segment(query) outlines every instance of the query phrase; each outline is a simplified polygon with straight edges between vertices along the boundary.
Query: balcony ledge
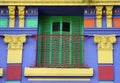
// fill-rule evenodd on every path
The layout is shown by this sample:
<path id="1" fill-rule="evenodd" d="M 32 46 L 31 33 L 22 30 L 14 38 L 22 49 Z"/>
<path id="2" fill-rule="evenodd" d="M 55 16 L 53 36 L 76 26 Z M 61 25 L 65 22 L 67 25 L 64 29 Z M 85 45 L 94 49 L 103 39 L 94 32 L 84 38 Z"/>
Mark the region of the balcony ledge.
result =
<path id="1" fill-rule="evenodd" d="M 93 68 L 32 68 L 26 67 L 24 71 L 24 76 L 33 77 L 44 76 L 48 76 L 46 77 L 50 76 L 54 77 L 52 76 L 62 76 L 60 77 L 64 76 L 68 76 L 66 77 L 71 76 L 73 76 L 71 77 L 75 76 L 79 76 L 79 78 L 77 77 L 76 80 L 83 80 L 81 81 L 85 80 L 88 81 L 91 79 L 87 77 L 92 77 L 94 73 L 93 72 Z M 57 79 L 62 80 L 75 80 L 75 77 L 74 79 L 66 78 L 67 79 L 63 78 L 53 78 L 49 77 L 51 78 L 30 78 L 27 80 L 35 80 L 33 81 L 38 80 L 57 80 L 55 79 L 59 80 Z M 81 77 L 83 78 L 80 78 Z"/>

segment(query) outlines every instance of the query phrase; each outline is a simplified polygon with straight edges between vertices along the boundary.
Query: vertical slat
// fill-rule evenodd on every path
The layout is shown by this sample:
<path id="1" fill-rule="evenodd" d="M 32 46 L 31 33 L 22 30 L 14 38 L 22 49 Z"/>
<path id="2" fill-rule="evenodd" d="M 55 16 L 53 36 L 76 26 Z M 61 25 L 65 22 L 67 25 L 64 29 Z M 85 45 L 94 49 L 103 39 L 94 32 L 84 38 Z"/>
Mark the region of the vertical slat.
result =
<path id="1" fill-rule="evenodd" d="M 63 36 L 64 40 L 63 38 L 63 66 L 66 67 L 66 59 L 67 61 L 66 56 L 66 50 L 67 52 L 66 47 L 67 49 L 66 44 L 67 44 L 66 41 L 66 36 Z"/>
<path id="2" fill-rule="evenodd" d="M 53 58 L 52 54 L 53 50 L 51 49 L 53 48 L 52 45 L 53 42 L 51 41 L 53 40 L 52 37 L 53 32 L 52 29 L 53 24 L 52 20 L 52 16 L 50 19 L 50 52 L 49 50 L 50 53 L 49 64 L 52 65 L 52 56 Z"/>
<path id="3" fill-rule="evenodd" d="M 72 18 L 70 16 L 70 34 L 69 38 L 70 42 L 69 41 L 70 46 L 69 50 L 70 48 L 70 56 L 69 54 L 70 58 L 69 56 L 69 62 L 71 66 L 73 62 L 72 59 L 73 55 L 72 50 L 72 27 L 73 29 L 72 24 Z"/>
<path id="4" fill-rule="evenodd" d="M 60 18 L 60 36 L 59 47 L 60 51 L 59 55 L 60 53 L 59 58 L 59 62 L 60 66 L 61 66 L 63 62 L 62 58 L 63 60 L 62 49 L 62 35 L 61 37 L 62 33 L 62 15 Z"/>
<path id="5" fill-rule="evenodd" d="M 47 36 L 45 34 L 44 37 L 44 41 L 43 39 L 44 43 L 44 67 L 46 67 L 46 56 L 47 48 L 46 50 L 47 46 L 46 48 L 47 41 L 46 43 Z"/>
<path id="6" fill-rule="evenodd" d="M 80 39 L 80 35 L 77 36 L 77 40 L 78 46 L 77 44 L 78 54 L 78 59 L 77 66 L 79 69 L 80 65 L 80 62 L 79 64 L 80 58 L 80 43 L 81 45 Z"/>
<path id="7" fill-rule="evenodd" d="M 40 43 L 40 35 L 39 34 L 41 34 L 42 27 L 39 22 L 38 35 L 37 38 L 39 39 L 37 40 L 37 57 L 36 57 L 36 60 L 37 60 L 36 66 L 41 66 L 41 56 L 40 53 L 41 53 L 41 48 L 40 48 L 41 45 L 40 44 L 42 43 Z M 39 21 L 40 22 L 40 21 Z"/>
<path id="8" fill-rule="evenodd" d="M 56 41 L 57 43 L 56 34 L 54 37 L 54 67 L 56 67 Z"/>
<path id="9" fill-rule="evenodd" d="M 83 40 L 84 36 L 82 36 L 81 35 L 80 42 L 80 63 L 82 67 L 84 63 L 84 48 L 83 50 L 84 46 L 84 41 Z M 84 17 L 81 17 L 80 20 L 80 29 L 81 27 L 80 34 L 84 35 L 82 34 L 84 34 Z"/>

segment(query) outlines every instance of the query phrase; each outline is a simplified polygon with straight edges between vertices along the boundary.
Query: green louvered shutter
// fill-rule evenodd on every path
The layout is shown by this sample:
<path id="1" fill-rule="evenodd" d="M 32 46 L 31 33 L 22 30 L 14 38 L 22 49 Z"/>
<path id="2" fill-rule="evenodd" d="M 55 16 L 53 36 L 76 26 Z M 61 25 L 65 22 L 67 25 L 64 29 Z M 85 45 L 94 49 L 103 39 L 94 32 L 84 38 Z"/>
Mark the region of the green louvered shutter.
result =
<path id="1" fill-rule="evenodd" d="M 76 40 L 72 40 L 73 42 L 76 41 L 81 41 L 79 42 L 74 43 L 74 45 L 72 45 L 73 49 L 77 49 L 76 50 L 72 50 L 72 52 L 75 52 L 74 59 L 75 57 L 76 61 L 75 63 L 80 63 L 82 66 L 84 62 L 84 53 L 83 55 L 84 52 L 83 51 L 84 47 L 83 42 L 84 44 L 83 37 L 84 36 L 80 36 L 80 39 L 79 37 L 80 40 L 78 40 L 77 36 L 75 39 Z M 73 35 L 77 34 L 80 35 L 78 34 L 82 35 L 84 34 L 83 31 L 83 25 L 84 25 L 83 21 L 83 17 L 79 16 L 73 16 L 71 17 L 72 19 L 72 33 Z M 79 50 L 80 50 L 80 53 L 76 52 Z M 79 57 L 80 57 L 80 59 L 76 59 Z M 78 46 L 78 44 L 79 44 L 79 45 Z M 79 46 L 81 47 L 78 47 Z"/>

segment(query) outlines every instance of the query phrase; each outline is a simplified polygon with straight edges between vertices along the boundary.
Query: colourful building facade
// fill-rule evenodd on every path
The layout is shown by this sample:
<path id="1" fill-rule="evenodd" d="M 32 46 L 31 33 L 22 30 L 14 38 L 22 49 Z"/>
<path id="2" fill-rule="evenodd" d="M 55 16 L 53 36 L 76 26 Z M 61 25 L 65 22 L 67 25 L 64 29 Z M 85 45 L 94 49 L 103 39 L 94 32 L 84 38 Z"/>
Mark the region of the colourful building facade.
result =
<path id="1" fill-rule="evenodd" d="M 43 0 L 45 1 L 39 0 L 29 0 L 25 1 L 9 0 L 3 0 L 5 1 L 0 0 L 0 83 L 54 83 L 52 82 L 59 83 L 63 82 L 68 83 L 68 82 L 75 83 L 119 83 L 120 81 L 119 75 L 120 71 L 120 65 L 119 67 L 120 60 L 119 53 L 120 37 L 119 39 L 120 32 L 119 27 L 120 29 L 120 6 L 119 8 L 120 1 L 116 0 L 113 1 L 109 0 L 104 1 L 102 0 Z"/>

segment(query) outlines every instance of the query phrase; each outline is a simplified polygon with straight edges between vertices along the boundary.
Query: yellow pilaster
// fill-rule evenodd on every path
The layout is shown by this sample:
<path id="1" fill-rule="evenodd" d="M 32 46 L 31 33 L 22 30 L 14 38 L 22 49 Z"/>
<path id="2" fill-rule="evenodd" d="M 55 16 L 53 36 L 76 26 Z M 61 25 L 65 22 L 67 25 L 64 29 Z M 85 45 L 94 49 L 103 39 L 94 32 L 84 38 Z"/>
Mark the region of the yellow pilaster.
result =
<path id="1" fill-rule="evenodd" d="M 8 6 L 9 12 L 9 26 L 10 28 L 14 28 L 15 24 L 15 6 Z"/>
<path id="2" fill-rule="evenodd" d="M 117 42 L 116 41 L 116 35 L 114 34 L 112 35 L 106 35 L 108 36 L 100 35 L 94 35 L 94 42 L 97 43 L 98 43 L 98 63 L 101 64 L 113 64 L 113 43 Z"/>
<path id="3" fill-rule="evenodd" d="M 113 6 L 106 6 L 106 16 L 107 26 L 108 28 L 112 28 L 112 12 Z"/>
<path id="4" fill-rule="evenodd" d="M 0 67 L 0 77 L 2 77 L 4 72 L 2 67 L 1 69 Z"/>
<path id="5" fill-rule="evenodd" d="M 22 28 L 24 27 L 24 18 L 25 10 L 25 6 L 18 6 L 19 14 L 19 27 Z"/>
<path id="6" fill-rule="evenodd" d="M 4 37 L 5 35 L 4 42 L 7 43 L 8 43 L 8 50 L 7 63 L 22 63 L 22 55 L 23 43 L 27 42 L 26 41 L 26 35 L 25 34 L 19 35 L 15 36 L 17 35 L 9 35 L 5 34 Z"/>
<path id="7" fill-rule="evenodd" d="M 102 12 L 103 6 L 96 6 L 96 25 L 99 29 L 100 28 L 102 27 Z"/>

